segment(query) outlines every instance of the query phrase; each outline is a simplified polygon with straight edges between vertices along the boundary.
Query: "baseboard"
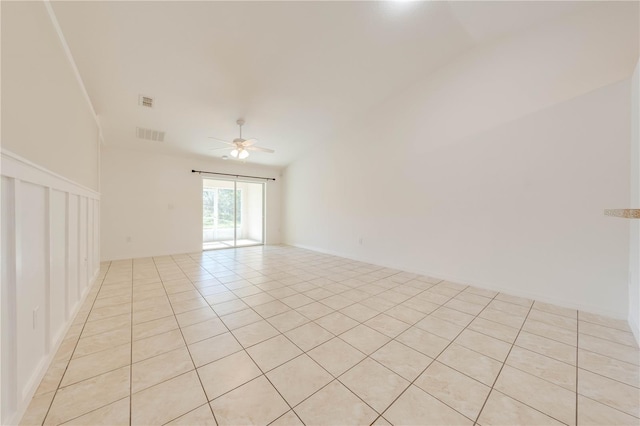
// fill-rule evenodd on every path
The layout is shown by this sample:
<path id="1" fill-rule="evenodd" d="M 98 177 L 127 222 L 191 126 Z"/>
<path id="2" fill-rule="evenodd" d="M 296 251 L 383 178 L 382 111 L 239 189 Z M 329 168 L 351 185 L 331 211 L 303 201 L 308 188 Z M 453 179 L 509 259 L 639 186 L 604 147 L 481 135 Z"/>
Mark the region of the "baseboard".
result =
<path id="1" fill-rule="evenodd" d="M 49 353 L 40 363 L 37 369 L 38 373 L 33 376 L 28 386 L 29 390 L 24 394 L 23 403 L 16 411 L 6 424 L 10 425 L 17 425 L 24 415 L 40 384 L 56 355 L 60 346 L 61 345 L 71 326 L 74 322 L 81 308 L 84 304 L 93 287 L 97 284 L 97 279 L 99 275 L 99 269 L 94 272 L 90 286 L 87 286 L 79 301 L 76 304 L 63 330 L 59 335 Z"/>
<path id="2" fill-rule="evenodd" d="M 292 243 L 285 243 L 287 245 L 326 254 L 332 255 L 344 258 L 408 272 L 427 276 L 493 291 L 499 292 L 518 297 L 526 298 L 563 307 L 601 315 L 612 318 L 628 320 L 622 317 L 619 312 L 614 312 L 590 305 L 580 304 L 570 301 L 558 298 L 553 298 L 539 293 L 522 291 L 512 289 L 494 285 L 493 284 L 470 280 L 466 278 L 449 275 L 444 275 L 430 271 L 420 270 L 402 265 L 376 261 L 370 259 L 362 258 L 348 254 L 307 245 Z"/>

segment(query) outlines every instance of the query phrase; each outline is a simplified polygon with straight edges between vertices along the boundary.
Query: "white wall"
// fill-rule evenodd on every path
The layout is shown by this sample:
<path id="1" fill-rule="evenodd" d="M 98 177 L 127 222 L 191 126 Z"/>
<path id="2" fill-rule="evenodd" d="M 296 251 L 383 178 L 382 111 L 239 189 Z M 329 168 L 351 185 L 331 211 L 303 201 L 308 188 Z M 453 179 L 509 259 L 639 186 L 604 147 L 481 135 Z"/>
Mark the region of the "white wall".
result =
<path id="1" fill-rule="evenodd" d="M 395 267 L 619 317 L 627 317 L 628 224 L 612 222 L 603 215 L 603 209 L 627 205 L 629 196 L 630 84 L 628 78 L 637 59 L 637 15 L 600 10 L 598 16 L 587 14 L 572 16 L 474 50 L 392 98 L 307 155 L 292 163 L 285 171 L 285 242 Z"/>
<path id="2" fill-rule="evenodd" d="M 1 52 L 2 58 L 2 143 L 3 148 L 84 186 L 98 191 L 98 128 L 90 105 L 60 41 L 43 1 L 3 3 L 1 20 L 2 28 Z"/>
<path id="3" fill-rule="evenodd" d="M 640 60 L 635 68 L 631 82 L 631 149 L 630 162 L 631 166 L 630 195 L 630 208 L 640 208 Z M 630 234 L 629 239 L 630 243 L 629 258 L 629 323 L 637 340 L 640 344 L 640 220 L 630 220 Z"/>
<path id="4" fill-rule="evenodd" d="M 279 169 L 219 160 L 194 157 L 184 157 L 146 151 L 129 150 L 108 146 L 103 148 L 101 155 L 102 244 L 101 248 L 102 260 L 109 260 L 202 251 L 202 176 L 192 173 L 191 169 L 277 178 L 266 183 L 266 244 L 276 244 L 280 242 L 281 177 Z M 215 175 L 208 176 L 215 179 Z"/>
<path id="5" fill-rule="evenodd" d="M 43 2 L 2 2 L 2 33 L 1 57 L 2 65 L 1 191 L 2 273 L 0 305 L 1 319 L 0 424 L 18 423 L 99 270 L 99 220 L 98 125 L 90 104 L 54 22 Z"/>

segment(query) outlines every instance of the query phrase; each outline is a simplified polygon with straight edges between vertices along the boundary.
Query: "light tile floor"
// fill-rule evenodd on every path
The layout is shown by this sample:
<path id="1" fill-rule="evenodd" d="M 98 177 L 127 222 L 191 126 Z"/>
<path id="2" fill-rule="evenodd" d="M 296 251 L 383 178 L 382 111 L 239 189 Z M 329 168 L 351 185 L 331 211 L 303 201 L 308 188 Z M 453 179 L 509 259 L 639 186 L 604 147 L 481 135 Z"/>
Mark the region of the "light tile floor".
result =
<path id="1" fill-rule="evenodd" d="M 567 424 L 639 425 L 640 421 L 639 350 L 625 322 L 472 287 L 285 246 L 266 246 L 103 263 L 100 277 L 72 325 L 24 417 L 22 424 L 147 425 L 224 425 L 265 424 L 283 425 L 430 424 L 532 425 Z"/>

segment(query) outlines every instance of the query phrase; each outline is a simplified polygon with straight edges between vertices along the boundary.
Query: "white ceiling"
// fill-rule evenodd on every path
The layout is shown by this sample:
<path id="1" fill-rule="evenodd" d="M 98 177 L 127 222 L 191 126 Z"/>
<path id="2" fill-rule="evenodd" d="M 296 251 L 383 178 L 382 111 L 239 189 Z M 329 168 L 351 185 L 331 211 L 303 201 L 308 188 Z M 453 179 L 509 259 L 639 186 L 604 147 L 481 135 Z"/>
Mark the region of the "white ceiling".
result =
<path id="1" fill-rule="evenodd" d="M 222 152 L 209 149 L 225 146 L 206 137 L 211 136 L 231 140 L 237 136 L 236 118 L 246 118 L 243 136 L 258 138 L 261 146 L 276 149 L 276 154 L 253 152 L 247 162 L 282 166 L 396 92 L 408 86 L 469 49 L 493 39 L 589 7 L 584 2 L 183 2 L 54 2 L 53 7 L 101 123 L 106 144 L 143 149 L 221 156 Z M 149 142 L 136 139 L 136 126 L 166 131 L 165 142 Z M 156 100 L 153 110 L 138 106 L 139 94 L 151 96 Z"/>

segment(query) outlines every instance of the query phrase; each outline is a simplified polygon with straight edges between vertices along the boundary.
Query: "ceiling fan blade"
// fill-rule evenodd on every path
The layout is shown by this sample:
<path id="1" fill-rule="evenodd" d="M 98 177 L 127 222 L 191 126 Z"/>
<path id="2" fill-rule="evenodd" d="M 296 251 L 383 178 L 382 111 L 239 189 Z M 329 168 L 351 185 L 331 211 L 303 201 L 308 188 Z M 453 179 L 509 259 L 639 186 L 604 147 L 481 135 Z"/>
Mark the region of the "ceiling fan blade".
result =
<path id="1" fill-rule="evenodd" d="M 229 147 L 222 147 L 220 148 L 210 148 L 209 151 L 213 151 L 226 150 L 233 149 Z"/>
<path id="2" fill-rule="evenodd" d="M 228 145 L 234 145 L 233 143 L 229 142 L 228 141 L 213 137 L 209 137 L 207 138 L 211 139 L 224 143 Z"/>
<path id="3" fill-rule="evenodd" d="M 274 153 L 275 151 L 271 149 L 255 146 L 252 146 L 245 148 L 250 151 L 257 151 L 269 153 Z"/>
<path id="4" fill-rule="evenodd" d="M 247 147 L 255 145 L 258 141 L 257 139 L 249 139 L 242 142 L 243 147 L 244 146 Z"/>

